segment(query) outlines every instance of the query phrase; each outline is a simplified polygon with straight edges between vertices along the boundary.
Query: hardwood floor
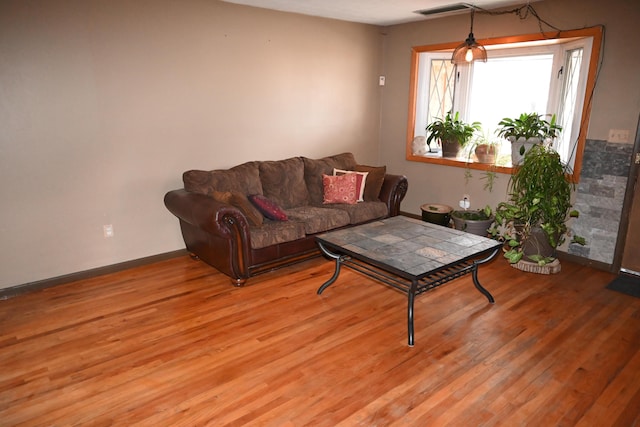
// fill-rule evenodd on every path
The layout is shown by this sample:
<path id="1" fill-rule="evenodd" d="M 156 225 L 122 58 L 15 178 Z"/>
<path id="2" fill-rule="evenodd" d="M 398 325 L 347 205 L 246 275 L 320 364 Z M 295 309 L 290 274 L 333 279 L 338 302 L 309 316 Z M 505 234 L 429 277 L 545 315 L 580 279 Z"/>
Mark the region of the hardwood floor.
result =
<path id="1" fill-rule="evenodd" d="M 545 276 L 519 272 L 500 259 L 480 269 L 480 280 L 497 300 L 493 306 L 474 287 L 468 275 L 415 299 L 416 345 L 407 347 L 406 296 L 347 269 L 320 297 L 315 290 L 332 274 L 332 263 L 320 258 L 257 277 L 244 288 L 232 288 L 227 278 L 205 264 L 183 257 L 22 295 L 0 303 L 0 426 L 126 425 L 163 426 L 230 425 L 317 426 L 487 426 L 500 425 L 571 426 L 640 426 L 640 300 L 604 288 L 614 275 L 565 261 L 558 275 Z"/>

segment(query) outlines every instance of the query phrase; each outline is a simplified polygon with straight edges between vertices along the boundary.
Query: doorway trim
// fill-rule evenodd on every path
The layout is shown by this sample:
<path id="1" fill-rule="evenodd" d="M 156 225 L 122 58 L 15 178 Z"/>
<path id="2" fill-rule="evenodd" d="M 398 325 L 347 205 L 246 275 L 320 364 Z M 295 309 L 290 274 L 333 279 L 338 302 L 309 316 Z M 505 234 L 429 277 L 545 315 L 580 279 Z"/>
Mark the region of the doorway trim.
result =
<path id="1" fill-rule="evenodd" d="M 623 255 L 626 244 L 627 233 L 629 228 L 629 217 L 631 212 L 634 193 L 634 187 L 638 178 L 638 174 L 640 169 L 640 165 L 635 162 L 636 157 L 640 155 L 640 115 L 636 127 L 635 140 L 630 163 L 629 175 L 626 186 L 618 236 L 614 254 L 613 272 L 618 272 L 622 271 L 634 274 L 638 274 L 638 272 L 627 271 L 622 268 Z"/>

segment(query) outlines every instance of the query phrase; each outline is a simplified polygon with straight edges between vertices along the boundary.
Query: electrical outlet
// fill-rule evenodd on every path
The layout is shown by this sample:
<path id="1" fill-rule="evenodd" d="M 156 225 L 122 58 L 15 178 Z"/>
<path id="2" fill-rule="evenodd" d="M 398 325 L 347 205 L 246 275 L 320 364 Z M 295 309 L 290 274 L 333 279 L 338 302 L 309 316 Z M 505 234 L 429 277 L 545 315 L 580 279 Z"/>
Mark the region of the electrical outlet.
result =
<path id="1" fill-rule="evenodd" d="M 630 132 L 629 130 L 611 129 L 609 131 L 608 142 L 617 143 L 625 143 L 629 142 Z"/>
<path id="2" fill-rule="evenodd" d="M 385 86 L 386 81 L 386 77 L 382 75 L 380 76 L 379 77 L 379 86 Z"/>
<path id="3" fill-rule="evenodd" d="M 467 194 L 463 194 L 463 196 L 462 200 L 459 201 L 459 206 L 464 209 L 466 210 L 467 209 L 470 207 L 470 196 Z"/>
<path id="4" fill-rule="evenodd" d="M 103 226 L 103 233 L 105 238 L 109 238 L 114 237 L 114 232 L 113 225 L 111 224 L 107 224 Z"/>

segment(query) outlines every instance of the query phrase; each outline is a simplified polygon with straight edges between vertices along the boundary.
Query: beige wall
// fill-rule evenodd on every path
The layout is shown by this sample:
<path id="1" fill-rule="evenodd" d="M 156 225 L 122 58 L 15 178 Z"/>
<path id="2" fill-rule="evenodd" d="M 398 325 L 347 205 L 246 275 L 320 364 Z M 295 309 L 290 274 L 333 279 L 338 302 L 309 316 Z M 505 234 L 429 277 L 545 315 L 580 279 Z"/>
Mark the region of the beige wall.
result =
<path id="1" fill-rule="evenodd" d="M 472 171 L 474 179 L 465 187 L 464 169 L 406 161 L 404 148 L 407 122 L 411 47 L 416 46 L 464 40 L 469 30 L 469 15 L 463 15 L 422 22 L 394 26 L 386 29 L 385 44 L 385 71 L 387 79 L 382 105 L 381 156 L 392 171 L 404 171 L 409 181 L 409 190 L 402 207 L 404 211 L 420 214 L 420 204 L 428 202 L 449 204 L 455 207 L 464 193 L 470 194 L 473 207 L 494 206 L 506 197 L 508 175 L 499 175 L 492 193 L 483 191 L 482 172 Z M 607 140 L 609 128 L 630 130 L 632 143 L 635 135 L 640 109 L 640 56 L 633 54 L 632 41 L 637 39 L 637 26 L 640 19 L 640 3 L 636 0 L 549 0 L 532 3 L 542 18 L 561 29 L 575 29 L 603 24 L 606 28 L 604 47 L 604 60 L 595 91 L 588 138 Z M 475 14 L 474 33 L 477 39 L 539 32 L 537 21 L 532 17 L 521 22 L 515 15 L 492 16 Z M 513 94 L 517 97 L 517 87 Z"/>
<path id="2" fill-rule="evenodd" d="M 381 58 L 381 45 L 378 27 L 256 9 L 210 0 L 131 0 L 9 1 L 0 2 L 0 284 L 0 288 L 27 283 L 184 248 L 176 219 L 165 209 L 162 200 L 166 190 L 181 187 L 181 172 L 191 168 L 225 168 L 248 160 L 284 158 L 299 155 L 317 157 L 351 150 L 362 163 L 378 162 L 380 90 L 377 85 Z M 115 238 L 103 238 L 103 224 L 114 224 Z"/>
<path id="3" fill-rule="evenodd" d="M 462 40 L 468 32 L 469 16 L 457 16 L 384 28 L 302 16 L 228 4 L 214 0 L 89 0 L 48 1 L 0 1 L 0 281 L 0 289 L 184 248 L 177 222 L 161 204 L 165 191 L 181 186 L 181 172 L 191 168 L 225 168 L 247 160 L 283 158 L 298 155 L 315 157 L 352 150 L 360 162 L 386 164 L 390 172 L 407 174 L 410 185 L 402 210 L 418 214 L 422 202 L 441 202 L 455 205 L 463 193 L 471 194 L 473 206 L 495 205 L 505 197 L 508 176 L 500 175 L 493 193 L 486 193 L 477 179 L 465 186 L 463 169 L 405 161 L 410 46 Z M 570 29 L 600 24 L 606 25 L 604 61 L 595 93 L 589 139 L 606 139 L 609 128 L 628 129 L 635 134 L 640 106 L 640 58 L 628 49 L 636 39 L 640 5 L 636 0 L 550 0 L 534 3 L 541 16 L 561 28 Z M 537 32 L 538 26 L 532 19 L 520 22 L 515 16 L 490 17 L 476 14 L 475 35 L 482 38 Z M 103 239 L 102 224 L 114 224 L 115 238 Z M 382 89 L 377 86 L 377 75 L 386 74 L 388 84 Z"/>

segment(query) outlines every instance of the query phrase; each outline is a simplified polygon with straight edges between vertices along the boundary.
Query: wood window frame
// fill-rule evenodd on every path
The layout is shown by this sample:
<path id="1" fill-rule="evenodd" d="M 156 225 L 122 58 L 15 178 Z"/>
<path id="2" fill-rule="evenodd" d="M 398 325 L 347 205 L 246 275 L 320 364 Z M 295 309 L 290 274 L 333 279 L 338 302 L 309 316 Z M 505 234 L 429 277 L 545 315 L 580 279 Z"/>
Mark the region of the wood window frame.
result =
<path id="1" fill-rule="evenodd" d="M 599 26 L 582 29 L 565 31 L 528 34 L 484 39 L 477 41 L 485 46 L 532 42 L 553 39 L 565 39 L 589 37 L 593 37 L 593 43 L 589 63 L 586 85 L 585 98 L 583 103 L 573 172 L 569 177 L 572 182 L 577 183 L 581 172 L 583 154 L 587 133 L 592 103 L 592 97 L 596 82 L 603 35 L 603 27 Z M 442 158 L 436 158 L 414 155 L 412 151 L 412 145 L 415 129 L 419 66 L 419 55 L 424 52 L 452 50 L 458 45 L 459 41 L 454 42 L 419 46 L 412 47 L 411 57 L 409 107 L 407 129 L 406 152 L 406 159 L 412 161 L 481 170 L 488 170 L 511 175 L 514 171 L 514 167 L 492 165 L 470 162 L 466 162 Z"/>

